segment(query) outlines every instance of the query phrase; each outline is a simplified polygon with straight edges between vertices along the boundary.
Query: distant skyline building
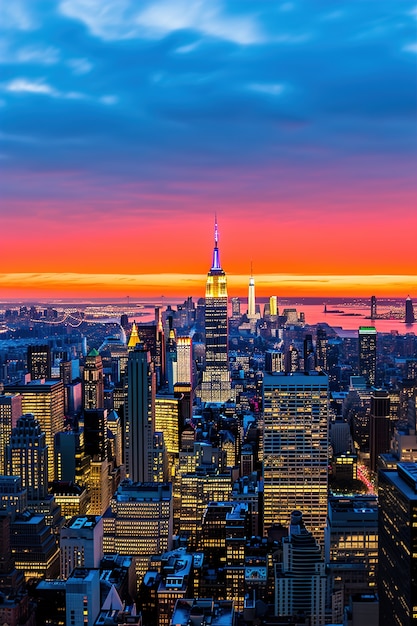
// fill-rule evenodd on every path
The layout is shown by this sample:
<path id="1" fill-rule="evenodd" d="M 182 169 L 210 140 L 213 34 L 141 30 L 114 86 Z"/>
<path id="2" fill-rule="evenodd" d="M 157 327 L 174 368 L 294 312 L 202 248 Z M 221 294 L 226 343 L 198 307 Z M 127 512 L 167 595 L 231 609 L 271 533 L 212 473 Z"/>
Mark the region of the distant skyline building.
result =
<path id="1" fill-rule="evenodd" d="M 264 536 L 274 523 L 288 524 L 292 511 L 301 509 L 306 527 L 322 543 L 327 512 L 328 460 L 328 376 L 321 372 L 297 373 L 289 374 L 265 374 L 263 382 L 264 423 L 263 430 L 264 529 Z"/>
<path id="2" fill-rule="evenodd" d="M 359 375 L 364 377 L 366 380 L 368 388 L 369 387 L 375 386 L 376 380 L 376 364 L 377 342 L 377 332 L 374 326 L 360 326 L 358 331 L 359 335 Z"/>
<path id="3" fill-rule="evenodd" d="M 376 319 L 377 317 L 377 300 L 376 296 L 372 296 L 371 299 L 371 309 L 370 316 L 372 320 Z"/>
<path id="4" fill-rule="evenodd" d="M 405 323 L 408 324 L 412 324 L 415 322 L 415 318 L 413 304 L 412 300 L 410 296 L 408 296 L 405 303 Z"/>
<path id="5" fill-rule="evenodd" d="M 248 306 L 247 315 L 249 319 L 254 319 L 256 316 L 256 311 L 255 288 L 255 281 L 253 276 L 252 267 L 251 263 L 251 275 L 249 280 L 248 295 Z"/>
<path id="6" fill-rule="evenodd" d="M 207 276 L 205 302 L 205 367 L 201 387 L 201 402 L 212 402 L 223 403 L 231 398 L 231 385 L 229 369 L 228 348 L 228 300 L 226 275 L 221 266 L 218 244 L 218 231 L 216 219 L 215 226 L 213 256 L 211 268 Z"/>

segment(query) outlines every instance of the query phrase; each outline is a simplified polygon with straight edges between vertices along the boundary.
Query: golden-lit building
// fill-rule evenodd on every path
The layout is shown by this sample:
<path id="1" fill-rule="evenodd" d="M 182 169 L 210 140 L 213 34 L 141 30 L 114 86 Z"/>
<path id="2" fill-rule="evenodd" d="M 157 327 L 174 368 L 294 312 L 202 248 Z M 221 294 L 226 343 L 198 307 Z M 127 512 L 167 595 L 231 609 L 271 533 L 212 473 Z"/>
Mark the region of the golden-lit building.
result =
<path id="1" fill-rule="evenodd" d="M 42 429 L 45 433 L 48 450 L 48 479 L 50 483 L 55 478 L 54 457 L 55 442 L 54 441 L 55 434 L 59 432 L 63 429 L 64 421 L 64 385 L 62 381 L 54 380 L 42 380 L 38 381 L 31 381 L 25 384 L 19 385 L 8 385 L 6 391 L 10 393 L 19 393 L 22 397 L 22 413 L 32 413 L 39 422 Z"/>
<path id="2" fill-rule="evenodd" d="M 171 395 L 157 395 L 155 401 L 155 431 L 159 432 L 163 432 L 166 449 L 168 454 L 173 455 L 178 455 L 179 451 L 180 423 L 179 424 L 180 414 L 179 399 Z"/>
<path id="3" fill-rule="evenodd" d="M 103 517 L 103 553 L 117 553 L 121 555 L 128 555 L 135 558 L 136 566 L 137 584 L 139 588 L 142 577 L 147 569 L 149 557 L 155 554 L 160 554 L 171 549 L 172 545 L 172 488 L 170 483 L 134 483 L 126 479 L 119 486 L 111 501 L 110 506 Z"/>
<path id="4" fill-rule="evenodd" d="M 301 510 L 306 527 L 321 542 L 326 521 L 328 477 L 328 377 L 324 373 L 310 372 L 309 373 L 273 374 L 265 374 L 263 382 L 263 404 L 264 408 L 262 445 L 263 449 L 264 511 L 264 536 L 273 524 L 280 523 L 287 526 L 292 512 L 297 509 Z"/>
<path id="5" fill-rule="evenodd" d="M 22 398 L 19 394 L 7 393 L 0 395 L 0 475 L 4 475 L 6 473 L 5 460 L 5 448 L 9 441 L 12 429 L 16 424 L 18 419 L 22 414 Z"/>
<path id="6" fill-rule="evenodd" d="M 212 402 L 223 403 L 229 400 L 232 394 L 229 368 L 228 349 L 228 299 L 226 274 L 221 267 L 218 245 L 218 230 L 216 221 L 215 228 L 215 241 L 211 268 L 207 275 L 205 299 L 205 365 L 200 394 L 202 402 Z"/>
<path id="7" fill-rule="evenodd" d="M 111 495 L 111 482 L 112 478 L 109 471 L 110 465 L 109 461 L 106 459 L 103 460 L 94 458 L 90 464 L 89 491 L 90 499 L 88 511 L 89 515 L 103 515 L 110 503 Z"/>

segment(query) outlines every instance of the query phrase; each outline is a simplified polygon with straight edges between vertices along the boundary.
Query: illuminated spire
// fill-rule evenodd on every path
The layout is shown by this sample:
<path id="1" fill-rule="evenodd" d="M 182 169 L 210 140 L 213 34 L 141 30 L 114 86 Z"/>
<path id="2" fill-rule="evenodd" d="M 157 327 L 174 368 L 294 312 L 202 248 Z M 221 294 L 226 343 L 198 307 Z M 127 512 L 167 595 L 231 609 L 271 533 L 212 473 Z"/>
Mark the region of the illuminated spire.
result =
<path id="1" fill-rule="evenodd" d="M 135 320 L 132 325 L 131 334 L 128 343 L 128 350 L 134 350 L 135 346 L 141 342 L 138 332 L 138 330 Z"/>
<path id="2" fill-rule="evenodd" d="M 215 221 L 214 242 L 213 258 L 211 270 L 219 270 L 221 269 L 219 252 L 218 247 L 218 234 L 217 215 L 215 215 Z"/>
<path id="3" fill-rule="evenodd" d="M 251 273 L 249 282 L 248 299 L 248 312 L 247 314 L 249 319 L 257 317 L 256 316 L 255 293 L 255 283 L 253 275 L 253 271 L 252 262 L 251 263 Z"/>

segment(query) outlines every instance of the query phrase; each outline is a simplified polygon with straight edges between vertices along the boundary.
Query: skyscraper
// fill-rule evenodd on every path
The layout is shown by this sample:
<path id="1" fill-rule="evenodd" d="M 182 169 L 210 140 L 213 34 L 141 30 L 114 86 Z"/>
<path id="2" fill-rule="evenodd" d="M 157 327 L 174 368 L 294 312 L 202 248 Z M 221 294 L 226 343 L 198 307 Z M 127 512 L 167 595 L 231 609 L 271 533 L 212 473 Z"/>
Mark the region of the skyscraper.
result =
<path id="1" fill-rule="evenodd" d="M 306 526 L 318 540 L 322 541 L 327 512 L 328 452 L 328 376 L 321 372 L 297 373 L 288 374 L 265 374 L 263 384 L 264 423 L 263 430 L 264 525 L 264 535 L 272 524 L 277 523 L 287 525 L 292 512 L 297 508 L 302 511 Z"/>
<path id="2" fill-rule="evenodd" d="M 104 391 L 103 368 L 102 359 L 99 353 L 96 349 L 92 349 L 86 358 L 83 375 L 84 385 L 84 409 L 100 409 L 104 408 Z"/>
<path id="3" fill-rule="evenodd" d="M 136 482 L 147 482 L 152 481 L 153 469 L 153 445 L 155 401 L 155 374 L 149 351 L 145 350 L 144 345 L 139 343 L 135 348 L 129 352 L 128 369 L 126 442 L 126 469 L 130 479 Z"/>
<path id="4" fill-rule="evenodd" d="M 48 489 L 48 459 L 45 435 L 39 423 L 32 414 L 25 414 L 18 419 L 16 427 L 13 430 L 10 438 L 10 442 L 6 447 L 6 463 L 8 475 L 20 476 L 22 480 L 22 486 L 27 489 L 28 497 L 29 500 L 40 500 L 46 497 Z"/>
<path id="5" fill-rule="evenodd" d="M 374 386 L 376 381 L 376 358 L 377 332 L 375 327 L 368 327 L 360 326 L 359 331 L 359 374 L 365 378 L 368 387 Z"/>
<path id="6" fill-rule="evenodd" d="M 377 315 L 377 301 L 376 296 L 372 296 L 371 299 L 371 307 L 370 316 L 372 320 L 376 319 Z"/>
<path id="7" fill-rule="evenodd" d="M 248 297 L 248 308 L 247 315 L 249 319 L 251 319 L 255 318 L 256 314 L 255 306 L 255 283 L 254 278 L 252 274 L 252 267 L 251 270 L 251 275 L 249 280 Z"/>
<path id="8" fill-rule="evenodd" d="M 31 380 L 47 379 L 51 379 L 51 353 L 49 345 L 30 345 L 27 352 L 28 370 L 31 376 Z"/>
<path id="9" fill-rule="evenodd" d="M 22 395 L 22 413 L 33 413 L 35 417 L 39 422 L 46 436 L 46 443 L 48 447 L 48 481 L 54 480 L 54 438 L 56 433 L 62 430 L 64 421 L 64 385 L 62 381 L 41 379 L 41 381 L 32 381 L 23 385 L 8 385 L 6 388 L 7 392 L 18 393 Z"/>
<path id="10" fill-rule="evenodd" d="M 192 342 L 190 336 L 181 336 L 177 338 L 177 374 L 175 382 L 192 384 L 193 379 L 192 360 Z"/>
<path id="11" fill-rule="evenodd" d="M 18 394 L 12 394 L 8 393 L 0 396 L 0 475 L 6 474 L 5 459 L 5 447 L 9 442 L 12 430 L 15 426 L 19 417 L 22 415 L 22 397 Z"/>
<path id="12" fill-rule="evenodd" d="M 379 545 L 378 568 L 378 593 L 380 601 L 380 623 L 395 626 L 410 626 L 417 622 L 417 559 L 416 555 L 417 537 L 417 463 L 398 463 L 397 469 L 379 471 Z"/>
<path id="13" fill-rule="evenodd" d="M 408 324 L 412 324 L 415 322 L 415 318 L 413 306 L 413 303 L 410 296 L 408 296 L 405 303 L 405 323 Z"/>
<path id="14" fill-rule="evenodd" d="M 231 398 L 231 387 L 228 358 L 228 305 L 227 284 L 225 272 L 221 267 L 218 245 L 218 229 L 216 220 L 215 225 L 215 235 L 212 265 L 207 277 L 205 305 L 205 331 L 206 351 L 205 368 L 201 388 L 201 401 L 206 402 L 216 402 L 223 403 Z"/>
<path id="15" fill-rule="evenodd" d="M 372 471 L 377 472 L 378 455 L 389 452 L 390 448 L 390 440 L 391 436 L 390 427 L 390 399 L 387 391 L 377 390 L 372 390 L 371 395 L 370 426 L 370 467 Z"/>

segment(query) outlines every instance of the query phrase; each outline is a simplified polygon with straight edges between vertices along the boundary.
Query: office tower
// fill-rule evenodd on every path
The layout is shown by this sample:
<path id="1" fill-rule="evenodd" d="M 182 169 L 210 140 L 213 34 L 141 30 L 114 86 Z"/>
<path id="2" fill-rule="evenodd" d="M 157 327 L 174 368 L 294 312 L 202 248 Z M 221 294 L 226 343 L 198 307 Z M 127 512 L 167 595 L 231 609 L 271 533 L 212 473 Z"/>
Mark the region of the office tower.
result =
<path id="1" fill-rule="evenodd" d="M 376 360 L 377 338 L 377 330 L 373 327 L 366 327 L 360 326 L 359 331 L 359 375 L 363 376 L 366 380 L 368 388 L 369 387 L 375 386 L 376 378 Z"/>
<path id="2" fill-rule="evenodd" d="M 78 431 L 65 430 L 60 432 L 55 435 L 55 474 L 56 480 L 68 483 L 76 483 L 83 486 L 87 485 L 89 480 L 90 464 L 90 457 L 86 455 L 84 447 L 84 430 Z"/>
<path id="3" fill-rule="evenodd" d="M 60 574 L 62 578 L 67 579 L 75 567 L 99 568 L 101 559 L 103 558 L 103 549 L 102 545 L 103 537 L 103 521 L 101 517 L 94 516 L 72 517 L 61 530 L 60 535 Z"/>
<path id="4" fill-rule="evenodd" d="M 165 337 L 162 323 L 160 307 L 155 307 L 155 321 L 153 325 L 140 325 L 136 327 L 137 334 L 140 342 L 144 344 L 146 350 L 150 352 L 151 359 L 153 363 L 156 377 L 156 384 L 158 389 L 165 384 Z"/>
<path id="5" fill-rule="evenodd" d="M 83 374 L 84 392 L 84 409 L 104 409 L 104 389 L 103 366 L 102 359 L 99 353 L 96 349 L 92 349 L 87 356 L 85 362 Z"/>
<path id="6" fill-rule="evenodd" d="M 22 397 L 18 394 L 12 394 L 8 393 L 0 396 L 0 475 L 6 474 L 5 459 L 5 448 L 9 442 L 12 430 L 16 425 L 18 419 L 22 414 Z"/>
<path id="7" fill-rule="evenodd" d="M 100 573 L 99 569 L 75 568 L 66 582 L 66 626 L 74 626 L 78 625 L 89 626 L 94 626 L 96 619 L 99 615 L 101 606 L 100 599 Z"/>
<path id="8" fill-rule="evenodd" d="M 280 372 L 284 372 L 284 364 L 285 360 L 284 355 L 281 351 L 275 350 L 267 350 L 265 353 L 265 372 L 269 373 Z"/>
<path id="9" fill-rule="evenodd" d="M 128 369 L 127 410 L 126 433 L 126 473 L 133 482 L 147 482 L 152 481 L 153 469 L 153 444 L 155 401 L 155 374 L 149 351 L 145 350 L 144 344 L 136 344 L 135 348 L 129 352 Z"/>
<path id="10" fill-rule="evenodd" d="M 284 367 L 286 373 L 293 373 L 299 371 L 299 363 L 300 359 L 298 350 L 292 345 L 290 345 L 288 350 L 286 351 L 284 359 Z"/>
<path id="11" fill-rule="evenodd" d="M 48 460 L 45 433 L 42 431 L 39 423 L 32 414 L 25 414 L 18 419 L 16 427 L 12 431 L 10 442 L 6 447 L 6 460 L 7 474 L 13 476 L 20 476 L 22 479 L 22 486 L 27 489 L 28 500 L 40 500 L 46 497 L 48 489 L 48 471 L 47 464 Z"/>
<path id="12" fill-rule="evenodd" d="M 370 438 L 369 442 L 370 452 L 370 468 L 373 472 L 377 472 L 378 460 L 378 456 L 383 453 L 387 453 L 390 448 L 391 431 L 390 426 L 390 399 L 387 391 L 377 390 L 372 390 L 371 395 L 370 426 Z"/>
<path id="13" fill-rule="evenodd" d="M 248 295 L 248 305 L 247 316 L 249 319 L 253 319 L 256 317 L 255 304 L 255 283 L 254 278 L 252 274 L 252 267 L 251 269 L 251 275 L 249 280 Z"/>
<path id="14" fill-rule="evenodd" d="M 108 410 L 102 408 L 100 409 L 85 409 L 83 414 L 84 436 L 84 445 L 85 453 L 93 458 L 102 460 L 107 458 L 108 454 L 108 443 L 107 430 L 108 432 L 107 418 Z"/>
<path id="15" fill-rule="evenodd" d="M 51 527 L 47 525 L 44 515 L 34 514 L 31 510 L 27 510 L 16 516 L 11 525 L 11 545 L 12 553 L 15 563 L 17 569 L 23 571 L 26 579 L 40 578 L 44 577 L 49 578 L 56 578 L 59 574 L 59 547 L 57 543 L 56 537 L 53 533 Z"/>
<path id="16" fill-rule="evenodd" d="M 232 317 L 236 318 L 240 318 L 241 317 L 240 304 L 240 298 L 236 297 L 232 297 L 234 298 L 231 298 L 232 308 Z"/>
<path id="17" fill-rule="evenodd" d="M 325 330 L 321 327 L 317 327 L 316 340 L 316 353 L 317 367 L 327 372 L 328 363 L 327 362 L 327 334 Z"/>
<path id="18" fill-rule="evenodd" d="M 278 300 L 277 296 L 271 296 L 269 299 L 269 313 L 272 320 L 276 319 L 277 318 L 279 314 L 278 307 Z"/>
<path id="19" fill-rule="evenodd" d="M 126 480 L 121 483 L 111 500 L 110 506 L 103 517 L 103 528 L 104 532 L 103 545 L 104 553 L 116 553 L 135 557 L 138 588 L 143 575 L 147 569 L 149 557 L 172 549 L 172 531 L 173 517 L 172 488 L 170 483 L 136 483 Z"/>
<path id="20" fill-rule="evenodd" d="M 306 334 L 303 343 L 304 371 L 308 372 L 315 369 L 315 359 L 313 343 L 312 334 Z"/>
<path id="21" fill-rule="evenodd" d="M 180 419 L 180 400 L 171 395 L 164 395 L 160 394 L 155 397 L 155 432 L 163 432 L 167 453 L 172 456 L 178 455 L 179 451 L 179 439 L 182 426 Z"/>
<path id="22" fill-rule="evenodd" d="M 377 318 L 377 301 L 376 296 L 372 296 L 371 299 L 371 305 L 370 318 L 373 320 Z"/>
<path id="23" fill-rule="evenodd" d="M 327 512 L 328 454 L 328 376 L 321 372 L 311 372 L 307 374 L 298 373 L 290 374 L 265 374 L 263 384 L 263 403 L 264 409 L 263 442 L 264 514 L 264 536 L 273 523 L 287 524 L 292 511 L 297 508 L 302 511 L 306 526 L 318 540 L 322 541 Z"/>
<path id="24" fill-rule="evenodd" d="M 46 442 L 48 449 L 48 481 L 54 480 L 54 438 L 56 433 L 62 430 L 64 422 L 64 386 L 62 381 L 48 380 L 43 379 L 40 381 L 32 381 L 26 384 L 20 385 L 8 385 L 6 389 L 8 392 L 19 393 L 22 397 L 22 414 L 32 413 L 39 422 L 43 431 L 46 436 Z"/>
<path id="25" fill-rule="evenodd" d="M 17 513 L 23 512 L 27 507 L 27 489 L 22 487 L 22 479 L 20 475 L 12 475 L 10 476 L 0 476 L 0 510 L 4 510 L 12 514 L 12 518 Z"/>
<path id="26" fill-rule="evenodd" d="M 177 355 L 177 373 L 175 383 L 183 383 L 192 384 L 193 380 L 192 346 L 192 341 L 190 336 L 179 336 L 176 343 Z"/>
<path id="27" fill-rule="evenodd" d="M 56 504 L 58 504 L 61 508 L 62 515 L 67 518 L 71 518 L 75 516 L 83 516 L 87 515 L 90 501 L 90 496 L 85 486 L 81 486 L 75 483 L 60 481 L 53 481 L 50 491 L 54 494 Z"/>
<path id="28" fill-rule="evenodd" d="M 417 463 L 399 463 L 396 469 L 380 470 L 378 495 L 379 499 L 379 545 L 378 568 L 378 592 L 380 603 L 380 624 L 386 624 L 392 626 L 410 626 L 417 622 L 417 558 L 416 554 L 417 538 Z"/>
<path id="29" fill-rule="evenodd" d="M 90 499 L 88 510 L 89 515 L 103 515 L 109 505 L 112 493 L 111 492 L 111 485 L 110 464 L 108 460 L 95 457 L 91 460 L 90 467 L 90 473 L 88 486 Z"/>
<path id="30" fill-rule="evenodd" d="M 333 496 L 329 497 L 327 524 L 326 522 L 324 548 L 325 560 L 331 583 L 332 605 L 333 609 L 332 618 L 335 623 L 342 622 L 343 609 L 347 604 L 350 596 L 355 594 L 375 592 L 378 560 L 378 501 L 376 496 L 368 495 L 358 495 L 354 496 Z"/>
<path id="31" fill-rule="evenodd" d="M 123 429 L 120 417 L 116 411 L 112 409 L 109 413 L 107 417 L 108 437 L 109 445 L 111 452 L 111 457 L 114 461 L 116 467 L 120 467 L 123 463 Z"/>
<path id="32" fill-rule="evenodd" d="M 415 321 L 415 317 L 414 312 L 413 303 L 410 296 L 408 296 L 405 303 L 405 323 L 408 324 L 413 324 Z"/>
<path id="33" fill-rule="evenodd" d="M 51 378 L 51 351 L 49 345 L 28 345 L 27 355 L 28 369 L 32 380 L 49 379 Z"/>
<path id="34" fill-rule="evenodd" d="M 174 389 L 174 385 L 177 381 L 177 348 L 176 335 L 175 330 L 171 328 L 168 335 L 168 340 L 166 343 L 166 374 L 168 393 L 172 394 Z"/>
<path id="35" fill-rule="evenodd" d="M 288 536 L 282 540 L 283 554 L 282 563 L 276 565 L 275 608 L 275 615 L 282 617 L 289 617 L 304 614 L 309 620 L 310 626 L 322 626 L 325 622 L 326 578 L 325 565 L 321 557 L 321 551 L 320 547 L 312 534 L 304 528 L 301 511 L 296 510 L 291 513 L 291 519 Z"/>
<path id="36" fill-rule="evenodd" d="M 218 245 L 217 221 L 215 227 L 215 236 L 212 265 L 207 277 L 205 305 L 205 341 L 206 345 L 205 366 L 201 387 L 201 402 L 212 402 L 223 403 L 231 398 L 231 385 L 228 358 L 228 304 L 226 275 L 221 266 Z"/>

